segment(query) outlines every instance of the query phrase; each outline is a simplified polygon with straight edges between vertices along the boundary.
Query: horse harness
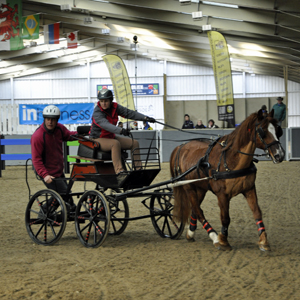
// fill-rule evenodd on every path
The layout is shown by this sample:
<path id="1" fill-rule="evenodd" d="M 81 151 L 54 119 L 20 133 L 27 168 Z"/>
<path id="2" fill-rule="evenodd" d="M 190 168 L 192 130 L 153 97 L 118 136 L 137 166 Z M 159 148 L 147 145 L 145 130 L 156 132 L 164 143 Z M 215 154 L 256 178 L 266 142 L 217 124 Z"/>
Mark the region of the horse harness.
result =
<path id="1" fill-rule="evenodd" d="M 236 170 L 230 170 L 226 162 L 226 151 L 223 151 L 220 157 L 217 168 L 216 170 L 212 169 L 211 172 L 211 177 L 209 174 L 209 170 L 211 169 L 211 165 L 208 161 L 210 153 L 214 147 L 218 142 L 220 137 L 211 142 L 208 146 L 205 155 L 198 160 L 197 164 L 189 169 L 190 172 L 196 169 L 199 179 L 200 177 L 200 171 L 202 171 L 208 179 L 212 179 L 216 180 L 223 179 L 231 179 L 246 176 L 257 172 L 257 169 L 252 161 L 251 165 L 247 168 Z M 179 176 L 182 172 L 180 168 L 179 163 L 180 152 L 182 148 L 185 144 L 181 144 L 176 154 L 174 168 L 174 172 L 175 176 Z M 224 166 L 226 171 L 221 172 L 219 171 L 221 164 L 222 159 L 224 159 Z M 221 141 L 223 142 L 219 143 L 222 147 L 226 147 L 226 141 Z M 212 190 L 210 184 L 208 183 L 209 190 Z M 258 162 L 257 160 L 254 161 Z"/>
<path id="2" fill-rule="evenodd" d="M 211 176 L 209 176 L 209 169 L 211 169 L 211 165 L 208 161 L 210 152 L 212 151 L 213 147 L 217 144 L 221 137 L 219 137 L 212 141 L 208 146 L 208 148 L 204 156 L 199 159 L 196 165 L 190 168 L 188 173 L 196 169 L 199 179 L 200 177 L 200 170 L 204 173 L 207 179 L 212 179 L 216 180 L 223 179 L 231 179 L 246 176 L 257 172 L 257 168 L 255 166 L 253 162 L 258 162 L 258 160 L 254 158 L 250 166 L 246 168 L 238 170 L 230 170 L 226 162 L 226 151 L 222 151 L 222 153 L 219 160 L 218 165 L 216 170 L 212 169 L 211 172 Z M 266 134 L 260 125 L 261 125 L 261 122 L 255 124 L 255 130 L 254 141 L 256 145 L 256 133 L 264 146 L 265 154 L 246 153 L 238 150 L 237 152 L 245 155 L 256 156 L 262 156 L 269 155 L 268 149 L 272 146 L 280 143 L 277 139 L 268 144 L 264 141 Z M 174 168 L 174 174 L 177 176 L 181 175 L 181 171 L 179 163 L 180 152 L 182 148 L 186 143 L 179 146 L 179 148 L 176 154 Z M 223 159 L 224 163 L 224 167 L 226 171 L 221 172 L 219 171 L 222 159 Z M 219 143 L 222 147 L 227 147 L 227 139 Z M 283 134 L 281 129 L 281 134 L 278 135 L 279 137 Z M 211 189 L 210 184 L 208 184 L 210 191 Z"/>

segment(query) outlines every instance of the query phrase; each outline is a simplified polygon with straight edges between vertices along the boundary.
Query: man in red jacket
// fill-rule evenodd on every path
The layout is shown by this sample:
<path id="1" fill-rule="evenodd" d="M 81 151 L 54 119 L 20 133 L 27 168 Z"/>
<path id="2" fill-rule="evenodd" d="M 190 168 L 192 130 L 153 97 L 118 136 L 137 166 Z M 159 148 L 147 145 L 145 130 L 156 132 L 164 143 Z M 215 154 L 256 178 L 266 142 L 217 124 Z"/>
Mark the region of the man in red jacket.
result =
<path id="1" fill-rule="evenodd" d="M 33 165 L 38 175 L 42 178 L 44 183 L 48 189 L 52 189 L 56 191 L 60 194 L 66 193 L 67 189 L 67 182 L 64 180 L 52 180 L 55 178 L 64 178 L 65 176 L 63 171 L 64 167 L 64 162 L 62 146 L 63 141 L 73 140 L 74 139 L 70 136 L 78 133 L 75 131 L 70 131 L 63 125 L 58 122 L 60 115 L 60 110 L 54 105 L 46 106 L 43 111 L 44 122 L 34 133 L 31 138 L 31 148 Z M 69 202 L 72 208 L 74 209 L 74 205 L 72 199 L 64 200 Z"/>

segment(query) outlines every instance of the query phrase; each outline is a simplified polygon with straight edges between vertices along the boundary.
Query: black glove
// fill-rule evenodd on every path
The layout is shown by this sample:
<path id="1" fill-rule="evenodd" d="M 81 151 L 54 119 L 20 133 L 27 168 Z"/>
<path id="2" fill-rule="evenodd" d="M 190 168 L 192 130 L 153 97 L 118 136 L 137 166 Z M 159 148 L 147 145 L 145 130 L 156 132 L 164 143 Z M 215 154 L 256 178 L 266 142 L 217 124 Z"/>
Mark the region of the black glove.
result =
<path id="1" fill-rule="evenodd" d="M 122 128 L 120 134 L 125 136 L 129 136 L 130 133 L 130 129 L 128 129 Z"/>
<path id="2" fill-rule="evenodd" d="M 145 117 L 145 121 L 152 123 L 155 123 L 157 121 L 153 118 L 149 117 Z"/>

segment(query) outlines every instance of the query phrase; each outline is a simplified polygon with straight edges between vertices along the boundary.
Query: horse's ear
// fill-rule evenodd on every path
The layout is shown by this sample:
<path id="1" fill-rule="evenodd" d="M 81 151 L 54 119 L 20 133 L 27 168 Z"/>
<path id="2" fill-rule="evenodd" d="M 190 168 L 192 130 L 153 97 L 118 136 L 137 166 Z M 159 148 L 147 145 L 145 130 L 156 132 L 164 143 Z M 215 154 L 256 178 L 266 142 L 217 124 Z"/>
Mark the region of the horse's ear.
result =
<path id="1" fill-rule="evenodd" d="M 274 116 L 274 110 L 273 108 L 269 114 L 269 115 L 272 119 Z"/>
<path id="2" fill-rule="evenodd" d="M 261 108 L 258 112 L 258 118 L 257 116 L 258 120 L 258 121 L 262 121 L 264 118 L 263 111 Z"/>

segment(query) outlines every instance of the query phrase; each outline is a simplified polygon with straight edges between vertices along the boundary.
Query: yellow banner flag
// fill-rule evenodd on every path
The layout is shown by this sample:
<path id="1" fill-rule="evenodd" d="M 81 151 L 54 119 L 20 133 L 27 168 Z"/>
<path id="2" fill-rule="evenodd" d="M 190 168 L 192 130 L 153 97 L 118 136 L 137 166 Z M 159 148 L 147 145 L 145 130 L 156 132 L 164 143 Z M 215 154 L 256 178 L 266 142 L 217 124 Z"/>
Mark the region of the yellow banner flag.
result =
<path id="1" fill-rule="evenodd" d="M 230 60 L 227 44 L 225 39 L 221 33 L 214 31 L 208 31 L 208 36 L 210 44 L 213 66 L 217 98 L 218 114 L 218 120 L 226 121 L 235 127 L 234 104 L 232 81 L 231 69 Z"/>
<path id="2" fill-rule="evenodd" d="M 135 107 L 131 87 L 127 71 L 123 61 L 119 56 L 115 55 L 104 55 L 103 59 L 109 71 L 111 79 L 113 86 L 114 95 L 117 103 L 131 110 L 135 110 Z M 126 119 L 120 118 L 122 122 L 126 122 Z"/>

